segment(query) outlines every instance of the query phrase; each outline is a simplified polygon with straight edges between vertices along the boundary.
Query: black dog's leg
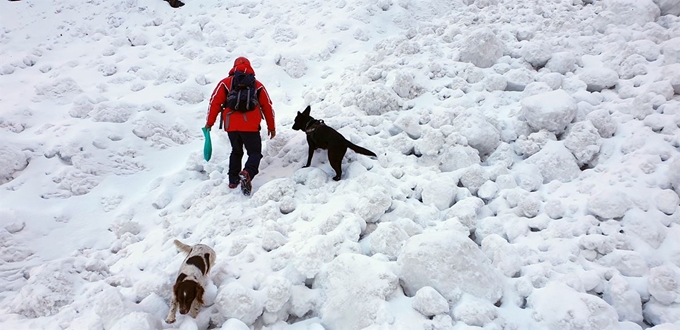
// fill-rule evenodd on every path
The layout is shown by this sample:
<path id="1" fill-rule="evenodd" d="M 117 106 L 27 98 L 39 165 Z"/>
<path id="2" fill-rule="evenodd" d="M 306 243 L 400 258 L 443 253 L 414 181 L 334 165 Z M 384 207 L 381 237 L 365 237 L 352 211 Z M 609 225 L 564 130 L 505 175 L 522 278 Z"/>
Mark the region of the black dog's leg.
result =
<path id="1" fill-rule="evenodd" d="M 342 160 L 347 150 L 346 146 L 341 147 L 338 146 L 334 147 L 328 147 L 328 156 L 330 164 L 336 173 L 336 176 L 333 177 L 333 180 L 338 181 L 341 179 L 342 171 L 341 166 Z"/>
<path id="2" fill-rule="evenodd" d="M 306 165 L 303 166 L 303 168 L 309 167 L 311 164 L 312 159 L 316 146 L 314 142 L 309 140 L 311 139 L 309 137 L 308 135 L 307 140 L 309 149 L 308 152 L 308 157 Z"/>

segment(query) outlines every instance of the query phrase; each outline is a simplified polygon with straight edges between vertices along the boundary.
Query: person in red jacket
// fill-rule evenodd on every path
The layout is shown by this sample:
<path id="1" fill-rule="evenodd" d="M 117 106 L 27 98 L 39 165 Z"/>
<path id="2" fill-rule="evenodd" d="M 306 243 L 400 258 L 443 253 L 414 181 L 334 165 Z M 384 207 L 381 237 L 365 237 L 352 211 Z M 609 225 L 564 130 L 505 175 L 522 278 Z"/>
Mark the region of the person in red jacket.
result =
<path id="1" fill-rule="evenodd" d="M 251 181 L 259 172 L 259 164 L 262 157 L 262 144 L 260 136 L 261 122 L 263 116 L 266 122 L 269 138 L 274 138 L 276 134 L 274 113 L 271 100 L 263 84 L 259 80 L 254 80 L 257 92 L 258 105 L 256 109 L 248 112 L 236 112 L 232 109 L 225 108 L 221 119 L 230 140 L 232 150 L 229 161 L 229 187 L 233 189 L 237 187 L 240 182 L 243 193 L 249 195 L 252 188 Z M 211 96 L 205 128 L 209 129 L 214 125 L 230 90 L 234 73 L 238 71 L 255 75 L 249 60 L 244 57 L 238 57 L 234 62 L 234 66 L 229 72 L 229 76 L 220 81 Z M 244 145 L 247 151 L 248 156 L 245 166 L 241 168 Z"/>

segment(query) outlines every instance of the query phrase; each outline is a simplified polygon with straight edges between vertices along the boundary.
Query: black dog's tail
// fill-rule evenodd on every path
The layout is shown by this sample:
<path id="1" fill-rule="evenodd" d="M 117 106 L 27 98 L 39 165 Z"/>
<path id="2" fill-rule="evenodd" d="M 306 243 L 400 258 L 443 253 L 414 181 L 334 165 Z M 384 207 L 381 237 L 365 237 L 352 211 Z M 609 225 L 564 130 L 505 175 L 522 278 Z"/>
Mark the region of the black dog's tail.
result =
<path id="1" fill-rule="evenodd" d="M 348 147 L 358 153 L 364 155 L 377 157 L 377 155 L 371 151 L 369 150 L 354 144 L 348 141 Z"/>

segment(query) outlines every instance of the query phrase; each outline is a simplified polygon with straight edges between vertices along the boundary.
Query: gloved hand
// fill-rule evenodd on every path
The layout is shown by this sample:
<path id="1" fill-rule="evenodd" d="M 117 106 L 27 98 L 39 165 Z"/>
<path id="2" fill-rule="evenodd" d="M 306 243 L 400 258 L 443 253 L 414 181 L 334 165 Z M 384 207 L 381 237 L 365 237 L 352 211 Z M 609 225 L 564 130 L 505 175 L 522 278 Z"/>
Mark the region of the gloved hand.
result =
<path id="1" fill-rule="evenodd" d="M 276 136 L 276 131 L 274 130 L 268 130 L 268 137 L 269 135 L 271 140 L 272 139 Z"/>

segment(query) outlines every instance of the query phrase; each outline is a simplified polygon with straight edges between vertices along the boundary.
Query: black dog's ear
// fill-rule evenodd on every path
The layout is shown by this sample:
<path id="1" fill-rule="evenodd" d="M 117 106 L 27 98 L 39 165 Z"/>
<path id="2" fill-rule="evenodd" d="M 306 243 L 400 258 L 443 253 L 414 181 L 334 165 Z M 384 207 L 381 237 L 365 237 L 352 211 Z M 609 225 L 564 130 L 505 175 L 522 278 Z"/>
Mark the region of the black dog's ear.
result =
<path id="1" fill-rule="evenodd" d="M 307 106 L 305 110 L 304 109 L 303 114 L 309 116 L 311 111 L 311 106 Z"/>

